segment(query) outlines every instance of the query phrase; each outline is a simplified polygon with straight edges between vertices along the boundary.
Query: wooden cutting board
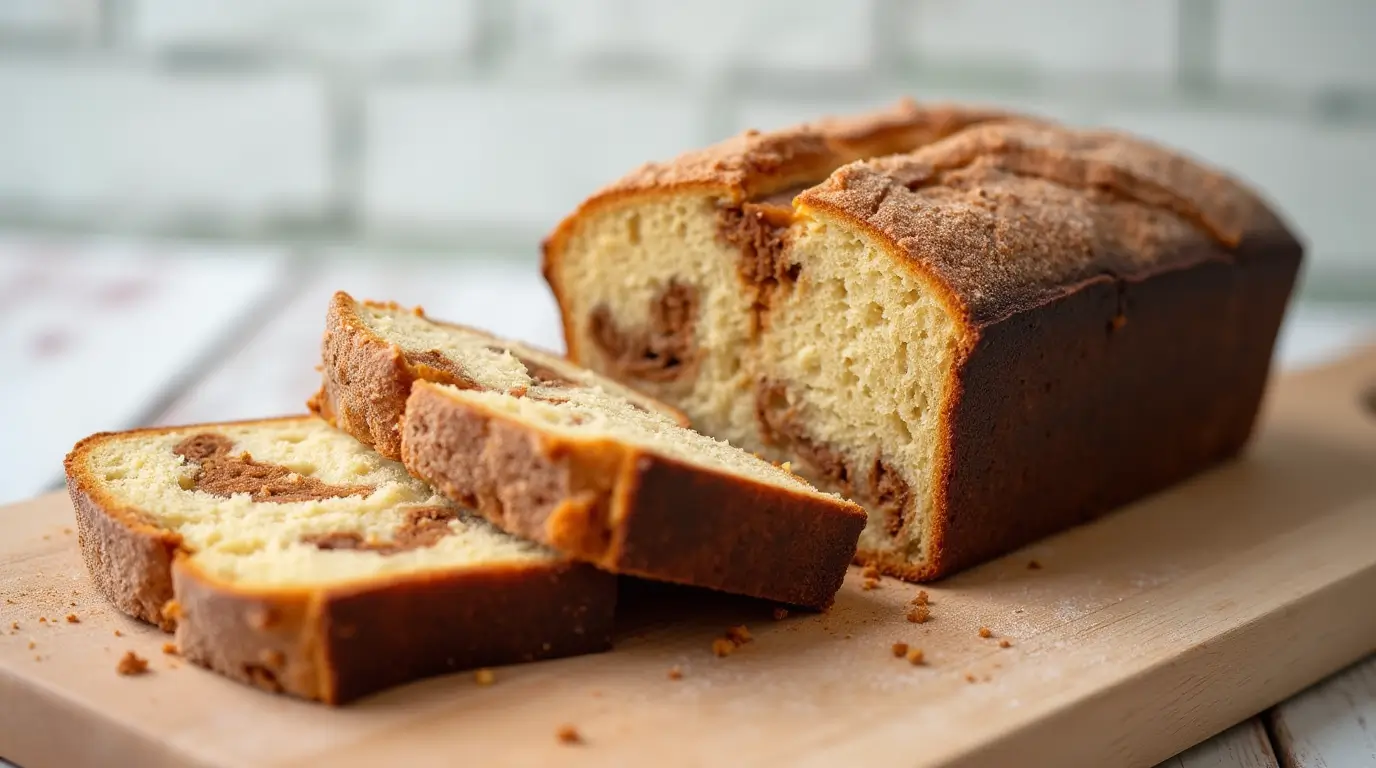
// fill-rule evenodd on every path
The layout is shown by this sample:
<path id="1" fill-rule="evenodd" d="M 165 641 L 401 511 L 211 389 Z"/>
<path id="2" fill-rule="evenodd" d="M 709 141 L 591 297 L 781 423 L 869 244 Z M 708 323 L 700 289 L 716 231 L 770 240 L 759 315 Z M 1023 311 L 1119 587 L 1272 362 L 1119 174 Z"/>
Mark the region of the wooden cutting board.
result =
<path id="1" fill-rule="evenodd" d="M 616 649 L 608 654 L 498 669 L 496 685 L 481 688 L 468 673 L 422 682 L 337 710 L 260 693 L 197 669 L 160 650 L 168 636 L 115 614 L 91 589 L 80 562 L 67 499 L 53 494 L 0 512 L 0 754 L 27 767 L 92 765 L 275 765 L 582 764 L 1151 765 L 1267 707 L 1376 649 L 1376 349 L 1327 369 L 1285 378 L 1273 387 L 1263 428 L 1245 458 L 1101 520 L 927 588 L 933 618 L 923 625 L 905 621 L 905 606 L 918 588 L 889 579 L 867 592 L 854 572 L 830 613 L 773 619 L 771 605 L 698 591 L 629 584 Z M 734 624 L 747 624 L 755 640 L 725 659 L 712 656 L 711 641 Z M 129 649 L 153 660 L 151 675 L 119 677 L 115 661 Z M 914 667 L 890 652 L 898 640 L 923 649 L 928 663 Z M 562 724 L 574 725 L 586 743 L 562 746 L 554 735 Z"/>

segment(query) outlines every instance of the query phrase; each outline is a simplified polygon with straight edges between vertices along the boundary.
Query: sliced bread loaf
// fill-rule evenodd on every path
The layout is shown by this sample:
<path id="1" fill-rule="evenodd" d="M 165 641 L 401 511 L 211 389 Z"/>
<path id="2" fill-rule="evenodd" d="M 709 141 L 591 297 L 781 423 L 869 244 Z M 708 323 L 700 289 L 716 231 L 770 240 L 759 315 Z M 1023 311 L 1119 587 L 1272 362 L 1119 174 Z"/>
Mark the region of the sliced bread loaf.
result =
<path id="1" fill-rule="evenodd" d="M 810 480 L 862 502 L 870 513 L 858 558 L 907 579 L 934 578 L 993 556 L 1177 481 L 1239 451 L 1249 433 L 1263 392 L 1271 350 L 1303 249 L 1274 212 L 1238 181 L 1177 153 L 1121 134 L 1073 130 L 1030 121 L 986 121 L 979 114 L 944 107 L 910 112 L 907 121 L 953 129 L 909 132 L 913 146 L 880 148 L 904 153 L 857 162 L 848 134 L 892 135 L 892 117 L 861 117 L 843 132 L 834 121 L 768 134 L 750 133 L 706 150 L 639 169 L 582 204 L 546 241 L 545 273 L 560 304 L 570 358 L 684 409 L 697 428 L 775 460 L 789 459 Z M 651 370 L 647 353 L 670 343 L 687 365 Z"/>
<path id="2" fill-rule="evenodd" d="M 356 434 L 400 440 L 402 460 L 411 472 L 432 482 L 449 497 L 474 508 L 506 530 L 614 572 L 672 581 L 819 608 L 829 605 L 843 578 L 865 518 L 858 506 L 817 490 L 791 472 L 681 426 L 675 415 L 586 370 L 563 363 L 556 369 L 543 359 L 533 366 L 529 348 L 469 329 L 431 321 L 421 313 L 389 305 L 359 303 L 340 293 L 331 307 L 325 341 L 325 386 L 317 402 L 325 415 L 353 412 L 364 421 L 353 425 Z M 373 393 L 395 393 L 410 390 L 403 410 L 346 405 L 377 402 Z M 419 359 L 428 363 L 406 369 L 391 361 Z"/>
<path id="3" fill-rule="evenodd" d="M 183 656 L 229 677 L 267 689 L 336 704 L 418 678 L 468 668 L 598 651 L 609 647 L 615 578 L 506 533 L 457 506 L 389 460 L 313 416 L 100 434 L 79 442 L 65 462 L 85 563 L 97 587 L 120 611 L 174 631 Z"/>

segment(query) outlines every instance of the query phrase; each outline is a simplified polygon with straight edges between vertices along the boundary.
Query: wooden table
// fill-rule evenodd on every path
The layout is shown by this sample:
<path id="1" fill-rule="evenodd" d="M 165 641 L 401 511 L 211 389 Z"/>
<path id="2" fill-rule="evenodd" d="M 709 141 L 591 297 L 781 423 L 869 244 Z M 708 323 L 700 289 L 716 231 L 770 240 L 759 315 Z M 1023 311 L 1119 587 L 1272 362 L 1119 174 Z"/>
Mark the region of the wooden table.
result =
<path id="1" fill-rule="evenodd" d="M 0 426 L 0 504 L 22 499 L 59 486 L 61 457 L 75 440 L 91 432 L 144 425 L 213 421 L 299 412 L 319 379 L 310 362 L 317 353 L 326 299 L 333 290 L 346 289 L 360 296 L 424 305 L 434 316 L 479 325 L 556 349 L 561 346 L 554 308 L 532 260 L 495 262 L 405 258 L 384 254 L 328 253 L 306 256 L 280 248 L 5 237 L 0 244 Z M 1376 766 L 1376 656 L 1365 661 L 1165 762 L 1192 768 L 1239 766 Z M 1292 368 L 1327 360 L 1376 332 L 1376 311 L 1301 305 L 1290 317 L 1278 356 L 1279 366 Z"/>

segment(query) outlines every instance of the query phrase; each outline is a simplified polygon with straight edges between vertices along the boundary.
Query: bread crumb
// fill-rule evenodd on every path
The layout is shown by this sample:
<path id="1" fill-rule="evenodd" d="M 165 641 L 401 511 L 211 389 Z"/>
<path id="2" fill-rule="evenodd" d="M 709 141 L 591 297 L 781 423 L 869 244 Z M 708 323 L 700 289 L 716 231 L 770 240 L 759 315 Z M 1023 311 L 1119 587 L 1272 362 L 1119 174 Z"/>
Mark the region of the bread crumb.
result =
<path id="1" fill-rule="evenodd" d="M 71 601 L 70 603 L 69 601 L 69 607 L 76 607 L 77 603 L 75 601 Z"/>
<path id="2" fill-rule="evenodd" d="M 869 564 L 864 566 L 861 573 L 863 578 L 868 579 L 879 580 L 882 576 L 876 565 Z"/>
<path id="3" fill-rule="evenodd" d="M 792 474 L 792 466 L 790 461 L 785 461 L 779 466 L 782 470 L 791 474 Z"/>
<path id="4" fill-rule="evenodd" d="M 12 621 L 11 625 L 11 629 L 16 631 L 20 629 L 20 624 L 16 621 Z"/>
<path id="5" fill-rule="evenodd" d="M 482 668 L 475 671 L 474 676 L 475 682 L 481 686 L 489 686 L 495 683 L 495 674 L 492 669 Z"/>
<path id="6" fill-rule="evenodd" d="M 1001 639 L 998 644 L 1002 648 L 1007 648 L 1011 647 L 1012 643 L 1007 639 Z"/>
<path id="7" fill-rule="evenodd" d="M 728 628 L 725 636 L 732 642 L 738 645 L 743 645 L 752 642 L 753 638 L 746 625 L 739 625 Z"/>
<path id="8" fill-rule="evenodd" d="M 43 660 L 42 659 L 41 655 L 35 654 L 33 658 L 35 662 L 40 662 Z"/>
<path id="9" fill-rule="evenodd" d="M 32 640 L 30 640 L 27 646 L 29 650 L 33 650 L 36 646 L 36 642 Z"/>
<path id="10" fill-rule="evenodd" d="M 124 676 L 142 675 L 148 671 L 148 661 L 132 651 L 127 651 L 117 664 L 117 673 Z"/>
<path id="11" fill-rule="evenodd" d="M 925 664 L 925 655 L 922 649 L 918 648 L 913 648 L 907 652 L 906 657 L 909 663 L 915 666 Z"/>
<path id="12" fill-rule="evenodd" d="M 572 745 L 584 743 L 581 735 L 573 725 L 564 725 L 559 727 L 556 733 L 556 737 L 561 744 Z"/>
<path id="13" fill-rule="evenodd" d="M 919 590 L 917 594 L 910 602 L 914 605 L 920 605 L 925 606 L 930 605 L 929 596 L 925 590 Z"/>
<path id="14" fill-rule="evenodd" d="M 15 601 L 9 598 L 6 598 L 5 602 L 7 603 L 5 604 L 15 604 Z"/>
<path id="15" fill-rule="evenodd" d="M 711 648 L 714 655 L 718 657 L 725 657 L 730 655 L 736 649 L 737 645 L 729 639 L 725 638 L 718 638 L 713 641 Z"/>
<path id="16" fill-rule="evenodd" d="M 971 673 L 966 673 L 964 677 L 967 683 L 973 683 L 977 682 L 976 676 Z"/>
<path id="17" fill-rule="evenodd" d="M 174 599 L 167 601 L 162 607 L 162 614 L 166 622 L 174 622 L 180 619 L 182 615 L 181 611 L 181 607 L 178 601 Z"/>
<path id="18" fill-rule="evenodd" d="M 165 642 L 162 646 L 162 653 L 169 655 L 174 655 L 178 654 L 178 648 L 175 643 L 169 642 Z"/>
<path id="19" fill-rule="evenodd" d="M 993 633 L 988 627 L 983 627 L 983 626 L 979 628 L 978 633 L 979 637 L 986 639 L 992 637 Z"/>
<path id="20" fill-rule="evenodd" d="M 1027 569 L 1032 570 L 1039 570 L 1043 567 L 1041 563 L 1035 559 L 1031 559 L 1027 564 Z"/>
<path id="21" fill-rule="evenodd" d="M 73 532 L 71 528 L 69 527 L 63 527 L 62 532 L 67 535 L 69 535 Z"/>
<path id="22" fill-rule="evenodd" d="M 891 646 L 891 650 L 894 657 L 899 658 L 904 657 L 908 651 L 908 645 L 903 642 L 896 642 Z"/>
<path id="23" fill-rule="evenodd" d="M 907 614 L 907 618 L 909 622 L 918 623 L 926 623 L 930 618 L 930 609 L 924 605 L 917 605 L 910 608 Z"/>
<path id="24" fill-rule="evenodd" d="M 68 623 L 80 623 L 80 619 L 73 613 L 69 613 L 65 618 Z"/>
<path id="25" fill-rule="evenodd" d="M 784 620 L 789 614 L 788 610 L 783 607 L 775 607 L 772 612 L 773 620 Z"/>
<path id="26" fill-rule="evenodd" d="M 38 620 L 40 624 L 41 623 L 46 623 L 47 621 L 46 617 L 40 616 Z"/>
<path id="27" fill-rule="evenodd" d="M 116 628 L 113 632 L 114 636 L 118 637 L 122 637 L 123 636 L 121 631 L 117 629 Z"/>
<path id="28" fill-rule="evenodd" d="M 862 590 L 869 591 L 879 587 L 880 583 L 879 579 L 874 579 L 866 578 L 861 585 Z"/>
<path id="29" fill-rule="evenodd" d="M 668 670 L 667 675 L 668 679 L 673 680 L 679 680 L 683 678 L 683 671 L 677 666 L 673 666 Z"/>

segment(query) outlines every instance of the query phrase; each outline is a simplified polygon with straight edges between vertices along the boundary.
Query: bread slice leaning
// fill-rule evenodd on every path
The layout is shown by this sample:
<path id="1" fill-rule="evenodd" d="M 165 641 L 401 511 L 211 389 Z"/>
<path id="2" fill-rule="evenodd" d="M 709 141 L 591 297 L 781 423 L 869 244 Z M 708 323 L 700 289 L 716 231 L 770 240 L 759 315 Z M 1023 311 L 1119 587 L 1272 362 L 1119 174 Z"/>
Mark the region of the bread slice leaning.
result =
<path id="1" fill-rule="evenodd" d="M 414 679 L 468 668 L 599 651 L 608 648 L 615 597 L 614 577 L 507 534 L 453 503 L 391 461 L 319 419 L 305 417 L 97 434 L 78 443 L 65 462 L 85 563 L 99 590 L 124 613 L 175 631 L 180 653 L 191 661 L 260 688 L 336 705 Z"/>
<path id="2" fill-rule="evenodd" d="M 326 339 L 325 392 L 347 402 L 367 401 L 370 393 L 410 389 L 399 427 L 402 460 L 409 470 L 507 530 L 609 571 L 699 586 L 817 608 L 830 606 L 852 556 L 866 517 L 857 505 L 818 491 L 787 470 L 684 427 L 671 415 L 588 371 L 562 363 L 563 376 L 530 364 L 526 349 L 482 333 L 428 320 L 423 314 L 388 305 L 359 303 L 341 293 L 332 305 Z M 437 381 L 401 381 L 396 366 L 342 364 L 330 351 L 384 347 L 393 349 L 386 359 L 431 359 L 446 374 Z M 389 435 L 396 425 L 371 423 L 359 433 Z M 366 418 L 383 414 L 384 409 L 361 409 Z M 384 359 L 377 353 L 356 360 Z"/>
<path id="3" fill-rule="evenodd" d="M 400 425 L 410 387 L 416 381 L 431 381 L 466 388 L 512 388 L 532 377 L 542 381 L 595 382 L 600 386 L 648 410 L 658 411 L 686 426 L 688 418 L 675 409 L 610 380 L 602 378 L 547 351 L 513 341 L 501 340 L 482 330 L 430 320 L 423 323 L 407 323 L 405 315 L 425 316 L 421 308 L 404 309 L 393 303 L 368 305 L 369 311 L 362 313 L 353 298 L 340 291 L 331 298 L 322 346 L 324 376 L 321 390 L 307 402 L 311 410 L 391 459 L 401 458 Z M 456 357 L 480 352 L 487 347 L 501 358 L 478 370 L 466 370 L 455 363 Z M 403 346 L 383 337 L 398 324 L 416 334 Z"/>

